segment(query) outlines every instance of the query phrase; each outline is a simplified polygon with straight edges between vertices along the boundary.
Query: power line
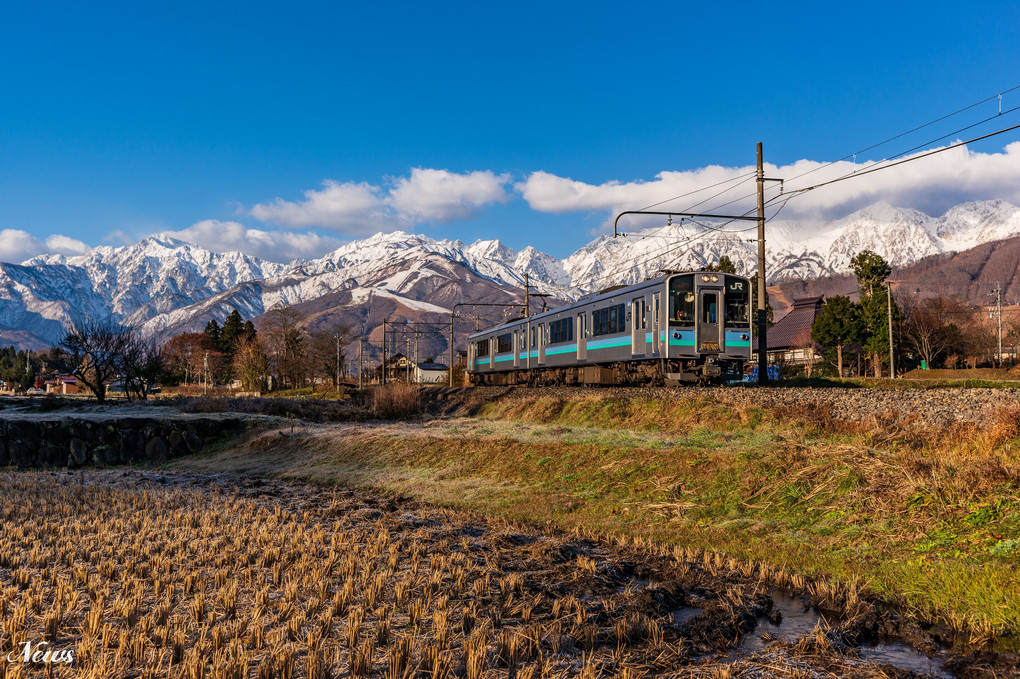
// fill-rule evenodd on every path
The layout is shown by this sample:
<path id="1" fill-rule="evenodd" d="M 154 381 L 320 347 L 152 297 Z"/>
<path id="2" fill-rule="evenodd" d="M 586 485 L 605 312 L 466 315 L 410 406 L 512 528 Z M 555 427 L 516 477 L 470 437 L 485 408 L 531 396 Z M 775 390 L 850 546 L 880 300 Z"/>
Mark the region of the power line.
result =
<path id="1" fill-rule="evenodd" d="M 642 211 L 685 197 L 713 188 L 729 183 L 754 176 L 754 171 L 738 176 L 679 195 L 652 204 L 639 209 Z M 731 189 L 728 189 L 715 195 L 720 195 Z M 714 196 L 711 196 L 703 201 L 711 200 Z M 688 211 L 686 208 L 684 211 Z M 701 203 L 695 204 L 700 205 Z"/>
<path id="2" fill-rule="evenodd" d="M 1015 130 L 1020 129 L 1020 124 L 1018 124 L 967 140 L 956 143 L 886 165 L 870 168 L 807 187 L 791 191 L 790 195 L 802 194 L 809 191 L 855 177 L 861 176 L 914 161 L 979 141 Z"/>
<path id="3" fill-rule="evenodd" d="M 985 98 L 928 122 L 874 144 L 830 162 L 824 164 L 788 179 L 788 183 L 795 180 L 826 168 L 837 163 L 851 158 L 884 145 L 890 142 L 926 128 L 955 116 L 980 105 L 1001 97 L 1020 88 L 1019 84 Z M 1000 111 L 1000 115 L 1005 115 Z"/>

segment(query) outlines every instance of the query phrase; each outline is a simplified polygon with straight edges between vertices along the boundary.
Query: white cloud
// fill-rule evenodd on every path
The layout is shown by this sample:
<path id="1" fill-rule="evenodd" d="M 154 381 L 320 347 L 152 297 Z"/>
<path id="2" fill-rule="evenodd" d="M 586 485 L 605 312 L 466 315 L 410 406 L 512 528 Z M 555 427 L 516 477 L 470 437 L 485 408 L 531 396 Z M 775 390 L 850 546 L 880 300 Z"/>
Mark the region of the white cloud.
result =
<path id="1" fill-rule="evenodd" d="M 446 170 L 414 168 L 410 177 L 398 179 L 390 193 L 388 203 L 401 215 L 411 220 L 448 222 L 472 217 L 488 204 L 497 203 L 505 204 L 509 198 L 503 186 L 510 181 L 509 175 L 496 175 L 490 171 L 477 171 L 464 174 L 453 173 Z"/>
<path id="2" fill-rule="evenodd" d="M 411 227 L 425 221 L 448 222 L 472 217 L 487 205 L 506 202 L 510 199 L 504 187 L 510 180 L 509 175 L 497 175 L 490 171 L 478 171 L 460 174 L 445 170 L 413 168 L 409 177 L 394 178 L 389 189 L 367 183 L 324 181 L 322 189 L 305 191 L 303 200 L 294 202 L 278 198 L 271 202 L 258 204 L 251 208 L 250 214 L 259 220 L 281 224 L 291 227 L 311 227 L 328 228 L 349 236 L 359 236 Z"/>
<path id="3" fill-rule="evenodd" d="M 819 225 L 881 200 L 900 207 L 917 209 L 935 217 L 960 202 L 998 198 L 1020 205 L 1020 141 L 1007 145 L 1002 152 L 980 153 L 961 147 L 909 162 L 897 167 L 856 177 L 800 194 L 790 200 L 782 215 L 784 220 L 799 221 L 806 226 Z M 753 177 L 740 182 L 735 180 L 754 171 L 752 166 L 729 168 L 712 166 L 691 171 L 659 173 L 653 181 L 586 183 L 544 172 L 534 172 L 516 186 L 533 210 L 558 214 L 572 212 L 608 212 L 607 225 L 618 212 L 641 208 L 683 194 L 695 192 L 652 209 L 740 214 L 754 208 L 754 184 Z M 786 179 L 784 194 L 789 195 L 800 189 L 868 168 L 868 164 L 844 161 L 830 164 L 817 161 L 801 160 L 785 166 L 766 166 L 766 176 Z M 779 193 L 777 184 L 770 184 L 767 196 L 772 197 Z M 706 189 L 702 187 L 733 179 L 732 184 Z M 711 196 L 729 187 L 733 189 L 717 197 Z M 688 208 L 706 199 L 710 199 L 693 209 Z M 742 199 L 728 205 L 721 205 L 736 198 Z M 773 203 L 782 204 L 782 197 Z"/>
<path id="4" fill-rule="evenodd" d="M 292 227 L 314 227 L 329 228 L 348 235 L 363 235 L 391 229 L 398 226 L 388 212 L 379 188 L 366 183 L 340 183 L 330 180 L 325 180 L 322 189 L 304 191 L 304 201 L 293 202 L 278 198 L 267 204 L 257 204 L 250 211 L 251 215 L 260 220 L 282 224 Z"/>
<path id="5" fill-rule="evenodd" d="M 342 245 L 342 241 L 328 236 L 322 236 L 313 232 L 271 231 L 250 228 L 234 221 L 203 220 L 183 230 L 164 232 L 169 235 L 198 245 L 215 252 L 239 251 L 261 258 L 279 262 L 288 262 L 297 258 L 318 258 Z"/>
<path id="6" fill-rule="evenodd" d="M 64 255 L 80 255 L 88 252 L 91 248 L 82 241 L 65 236 L 55 234 L 46 238 L 45 245 L 48 251 Z"/>
<path id="7" fill-rule="evenodd" d="M 41 254 L 78 255 L 88 251 L 89 247 L 81 241 L 65 236 L 56 234 L 48 236 L 44 241 L 22 230 L 12 229 L 0 230 L 0 261 L 7 262 L 21 262 Z"/>

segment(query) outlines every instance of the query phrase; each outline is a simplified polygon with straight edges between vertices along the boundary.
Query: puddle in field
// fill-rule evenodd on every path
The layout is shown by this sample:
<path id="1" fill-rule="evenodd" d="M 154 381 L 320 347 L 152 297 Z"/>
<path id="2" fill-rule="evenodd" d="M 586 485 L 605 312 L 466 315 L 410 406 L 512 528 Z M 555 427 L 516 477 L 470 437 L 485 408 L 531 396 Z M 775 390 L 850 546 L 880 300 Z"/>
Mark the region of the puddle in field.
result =
<path id="1" fill-rule="evenodd" d="M 900 669 L 910 670 L 916 673 L 943 679 L 950 679 L 954 676 L 943 668 L 944 661 L 938 658 L 931 658 L 918 652 L 905 643 L 898 641 L 892 641 L 887 643 L 881 643 L 875 646 L 863 646 L 857 650 L 862 658 L 871 662 L 887 664 Z"/>
<path id="2" fill-rule="evenodd" d="M 803 636 L 812 634 L 818 625 L 838 625 L 838 620 L 805 606 L 800 599 L 777 592 L 770 592 L 774 610 L 781 612 L 781 619 L 775 624 L 767 618 L 760 618 L 754 631 L 744 636 L 736 647 L 725 655 L 734 660 L 766 648 L 777 640 L 794 643 Z M 920 653 L 902 641 L 891 641 L 870 645 L 865 645 L 856 649 L 862 659 L 871 662 L 890 665 L 898 669 L 941 679 L 952 679 L 953 675 L 944 669 L 944 661 L 939 658 L 932 658 Z M 682 608 L 672 612 L 671 616 L 677 624 L 682 624 L 699 616 L 703 610 L 699 608 Z M 765 634 L 768 641 L 762 639 Z"/>
<path id="3" fill-rule="evenodd" d="M 677 625 L 682 625 L 688 621 L 696 618 L 701 615 L 703 608 L 688 607 L 675 610 L 671 613 L 672 622 Z"/>
<path id="4" fill-rule="evenodd" d="M 767 633 L 775 640 L 795 642 L 801 637 L 812 633 L 820 622 L 824 625 L 836 624 L 837 622 L 810 608 L 806 608 L 800 599 L 777 592 L 770 592 L 773 603 L 773 610 L 780 612 L 782 617 L 778 624 L 774 624 L 766 618 L 759 618 L 757 626 L 753 632 L 743 637 L 738 648 L 747 651 L 755 651 L 765 648 L 767 644 L 761 637 Z"/>
<path id="5" fill-rule="evenodd" d="M 649 586 L 652 582 L 648 579 L 640 578 L 632 578 L 627 583 L 617 586 L 617 593 L 635 593 Z"/>

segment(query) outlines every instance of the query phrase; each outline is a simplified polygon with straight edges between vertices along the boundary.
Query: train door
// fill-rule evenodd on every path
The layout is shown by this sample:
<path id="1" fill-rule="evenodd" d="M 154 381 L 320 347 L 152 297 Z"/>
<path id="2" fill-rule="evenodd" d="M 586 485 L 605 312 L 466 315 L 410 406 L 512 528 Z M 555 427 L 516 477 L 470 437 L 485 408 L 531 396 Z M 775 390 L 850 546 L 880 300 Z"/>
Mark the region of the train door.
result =
<path id="1" fill-rule="evenodd" d="M 513 335 L 513 365 L 515 369 L 520 367 L 520 363 L 519 359 L 520 357 L 520 330 L 514 330 Z"/>
<path id="2" fill-rule="evenodd" d="M 632 351 L 632 355 L 644 355 L 646 343 L 646 320 L 645 299 L 643 296 L 638 298 L 633 299 L 631 305 Z"/>
<path id="3" fill-rule="evenodd" d="M 721 291 L 713 290 L 702 290 L 700 294 L 700 304 L 697 331 L 697 349 L 699 353 L 710 352 L 718 352 L 720 348 L 720 334 L 721 320 L 720 315 L 721 311 L 719 297 Z"/>
<path id="4" fill-rule="evenodd" d="M 577 314 L 576 326 L 577 348 L 577 357 L 578 361 L 586 361 L 587 327 L 587 314 L 584 312 Z"/>
<path id="5" fill-rule="evenodd" d="M 538 326 L 538 365 L 544 365 L 545 361 L 546 334 L 546 324 L 543 323 Z"/>
<path id="6" fill-rule="evenodd" d="M 652 296 L 652 343 L 653 353 L 657 355 L 661 354 L 660 337 L 660 326 L 661 322 L 660 303 L 661 293 L 654 293 Z"/>

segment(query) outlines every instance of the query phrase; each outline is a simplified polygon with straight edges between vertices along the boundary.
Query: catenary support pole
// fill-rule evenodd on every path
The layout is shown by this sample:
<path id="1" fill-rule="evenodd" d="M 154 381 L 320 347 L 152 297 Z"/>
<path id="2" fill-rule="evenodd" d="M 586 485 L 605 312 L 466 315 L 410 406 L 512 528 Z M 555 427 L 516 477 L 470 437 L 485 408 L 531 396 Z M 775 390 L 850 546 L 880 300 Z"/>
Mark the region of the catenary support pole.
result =
<path id="1" fill-rule="evenodd" d="M 889 344 L 890 373 L 891 379 L 896 379 L 894 356 L 893 318 L 892 311 L 891 282 L 887 282 L 887 304 L 888 322 Z"/>
<path id="2" fill-rule="evenodd" d="M 766 385 L 768 381 L 767 319 L 766 314 L 765 287 L 766 283 L 765 268 L 765 221 L 764 192 L 765 182 L 763 162 L 763 147 L 762 142 L 757 142 L 757 223 L 758 239 L 757 264 L 758 268 L 757 277 L 757 322 L 758 344 L 758 385 Z"/>

